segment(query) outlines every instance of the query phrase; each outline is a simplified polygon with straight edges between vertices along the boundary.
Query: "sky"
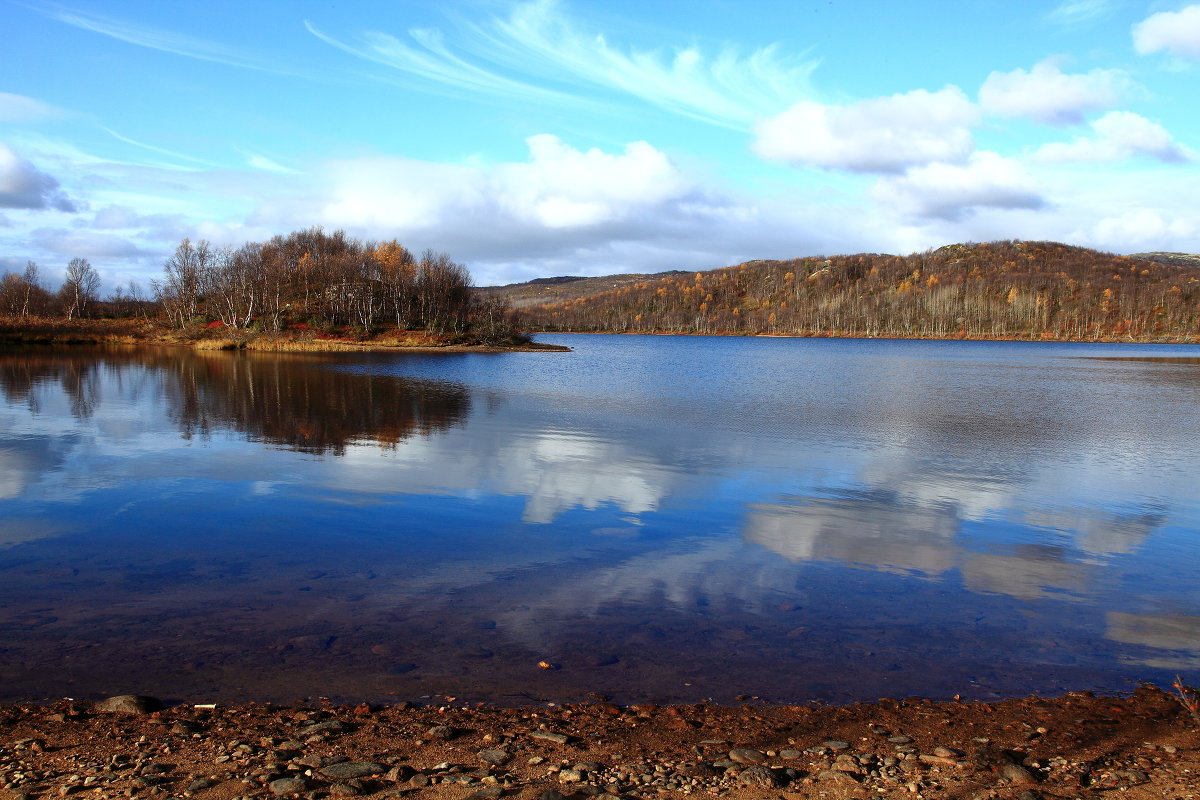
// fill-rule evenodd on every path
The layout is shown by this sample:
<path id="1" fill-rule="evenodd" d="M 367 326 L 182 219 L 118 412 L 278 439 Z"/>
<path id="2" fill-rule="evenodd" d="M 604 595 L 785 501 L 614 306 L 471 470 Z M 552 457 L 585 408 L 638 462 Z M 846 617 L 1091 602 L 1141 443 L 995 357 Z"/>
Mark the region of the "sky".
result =
<path id="1" fill-rule="evenodd" d="M 550 276 L 708 269 L 755 259 L 875 252 L 906 254 L 961 241 L 1053 240 L 1120 253 L 1160 250 L 1200 252 L 1200 4 L 1157 0 L 933 0 L 903 3 L 700 0 L 453 0 L 204 2 L 0 2 L 0 274 L 36 261 L 53 289 L 71 257 L 86 257 L 103 277 L 105 291 L 161 277 L 163 261 L 184 237 L 233 246 L 312 226 L 448 253 L 469 267 L 478 286 Z"/>

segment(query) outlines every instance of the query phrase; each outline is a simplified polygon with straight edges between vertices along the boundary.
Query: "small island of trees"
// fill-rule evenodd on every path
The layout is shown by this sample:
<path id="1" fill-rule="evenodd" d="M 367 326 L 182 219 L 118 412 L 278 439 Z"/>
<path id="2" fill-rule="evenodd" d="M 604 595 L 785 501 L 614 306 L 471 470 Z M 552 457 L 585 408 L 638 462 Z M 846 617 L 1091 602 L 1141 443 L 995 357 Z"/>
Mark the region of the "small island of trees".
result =
<path id="1" fill-rule="evenodd" d="M 104 300 L 99 299 L 100 275 L 85 258 L 72 259 L 57 293 L 43 286 L 38 266 L 30 261 L 23 273 L 7 273 L 0 281 L 0 313 L 9 317 L 4 329 L 8 339 L 61 341 L 131 339 L 197 343 L 201 346 L 273 349 L 336 349 L 335 344 L 368 343 L 382 346 L 445 345 L 517 346 L 530 341 L 516 329 L 505 301 L 473 291 L 469 270 L 446 254 L 427 250 L 418 256 L 397 241 L 371 242 L 316 227 L 234 247 L 216 247 L 206 241 L 183 240 L 164 264 L 162 279 L 151 281 L 149 295 L 136 283 L 114 291 Z"/>

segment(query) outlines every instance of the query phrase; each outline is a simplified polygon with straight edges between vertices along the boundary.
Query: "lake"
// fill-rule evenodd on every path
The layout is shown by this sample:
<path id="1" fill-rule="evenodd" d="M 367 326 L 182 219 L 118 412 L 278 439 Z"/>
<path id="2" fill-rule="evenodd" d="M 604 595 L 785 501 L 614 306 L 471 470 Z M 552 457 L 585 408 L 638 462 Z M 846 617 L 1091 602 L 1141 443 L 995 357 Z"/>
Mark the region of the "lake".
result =
<path id="1" fill-rule="evenodd" d="M 1082 689 L 1116 692 L 1200 673 L 1200 346 L 543 335 L 538 340 L 571 345 L 573 353 L 273 355 L 167 349 L 36 348 L 0 350 L 0 701 L 142 693 L 188 702 L 459 699 L 508 704 L 585 699 L 594 692 L 622 702 L 847 701 L 910 696 L 987 698 Z"/>

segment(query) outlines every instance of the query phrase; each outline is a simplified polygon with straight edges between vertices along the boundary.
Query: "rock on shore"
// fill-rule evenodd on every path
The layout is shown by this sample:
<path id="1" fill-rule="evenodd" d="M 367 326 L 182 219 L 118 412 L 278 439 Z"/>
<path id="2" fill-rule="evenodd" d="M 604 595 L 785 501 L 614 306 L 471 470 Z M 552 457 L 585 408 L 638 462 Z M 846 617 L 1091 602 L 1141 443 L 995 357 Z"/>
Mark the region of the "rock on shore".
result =
<path id="1" fill-rule="evenodd" d="M 120 698 L 93 704 L 64 701 L 56 706 L 0 706 L 0 799 L 78 796 L 82 798 L 281 798 L 402 797 L 573 800 L 688 796 L 828 800 L 865 797 L 1030 800 L 1061 798 L 1200 798 L 1200 731 L 1174 697 L 1148 688 L 1118 699 L 1077 692 L 1057 699 L 1030 698 L 992 703 L 937 703 L 916 699 L 836 707 L 785 706 L 616 706 L 609 704 L 501 708 L 454 705 L 369 707 L 177 706 L 160 710 L 152 698 Z"/>

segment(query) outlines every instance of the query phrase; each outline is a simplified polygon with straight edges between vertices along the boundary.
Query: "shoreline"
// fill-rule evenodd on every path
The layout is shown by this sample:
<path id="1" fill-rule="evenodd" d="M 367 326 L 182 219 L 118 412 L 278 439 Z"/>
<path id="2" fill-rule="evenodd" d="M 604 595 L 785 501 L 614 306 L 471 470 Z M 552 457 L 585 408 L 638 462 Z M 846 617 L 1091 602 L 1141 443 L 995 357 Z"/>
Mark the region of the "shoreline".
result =
<path id="1" fill-rule="evenodd" d="M 249 704 L 224 706 L 198 702 L 162 709 L 155 701 L 126 697 L 95 703 L 62 700 L 51 705 L 0 704 L 0 798 L 80 795 L 84 797 L 184 796 L 210 800 L 268 797 L 412 797 L 448 799 L 513 797 L 537 800 L 685 797 L 733 797 L 751 800 L 845 800 L 866 797 L 966 800 L 1043 800 L 1118 796 L 1132 798 L 1200 798 L 1200 725 L 1176 696 L 1145 686 L 1121 697 L 1072 692 L 1056 698 L 1030 697 L 990 702 L 937 702 L 914 698 L 847 705 L 613 705 L 601 697 L 591 703 L 504 708 L 445 699 L 433 705 Z"/>
<path id="2" fill-rule="evenodd" d="M 745 338 L 787 339 L 835 339 L 858 340 L 998 342 L 1014 342 L 1060 344 L 1120 344 L 1143 345 L 1153 344 L 1200 345 L 1200 336 L 1181 335 L 1174 337 L 1145 337 L 1141 338 L 1111 337 L 1080 339 L 1021 336 L 998 337 L 979 335 L 957 336 L 907 336 L 896 334 L 853 334 L 838 332 L 772 333 L 705 332 L 645 331 L 602 331 L 568 330 L 554 331 L 532 331 L 530 335 L 594 335 L 688 337 Z"/>
<path id="3" fill-rule="evenodd" d="M 418 331 L 401 333 L 393 332 L 362 340 L 336 337 L 319 337 L 308 330 L 276 334 L 250 333 L 226 336 L 214 329 L 198 329 L 190 331 L 165 330 L 144 321 L 134 320 L 57 320 L 49 319 L 27 320 L 22 325 L 11 319 L 0 319 L 0 346 L 72 346 L 103 345 L 180 347 L 207 351 L 230 350 L 301 353 L 340 352 L 482 353 L 525 352 L 571 352 L 569 347 L 532 342 L 520 344 L 488 344 L 459 342 Z"/>

